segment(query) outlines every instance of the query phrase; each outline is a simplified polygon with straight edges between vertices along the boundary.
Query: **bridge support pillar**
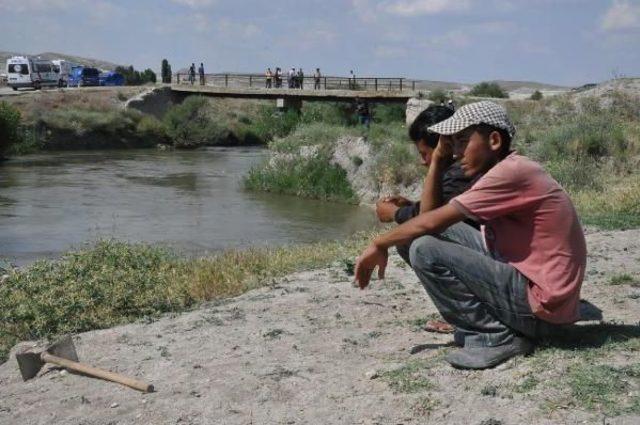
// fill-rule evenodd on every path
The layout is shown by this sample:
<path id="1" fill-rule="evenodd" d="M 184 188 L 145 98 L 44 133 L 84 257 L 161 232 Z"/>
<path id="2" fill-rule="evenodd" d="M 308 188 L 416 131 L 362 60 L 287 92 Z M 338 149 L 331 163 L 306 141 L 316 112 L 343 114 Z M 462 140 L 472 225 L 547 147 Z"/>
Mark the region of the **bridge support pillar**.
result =
<path id="1" fill-rule="evenodd" d="M 302 99 L 295 97 L 285 97 L 283 98 L 276 98 L 276 104 L 277 108 L 282 109 L 291 109 L 295 110 L 299 112 L 302 107 Z"/>

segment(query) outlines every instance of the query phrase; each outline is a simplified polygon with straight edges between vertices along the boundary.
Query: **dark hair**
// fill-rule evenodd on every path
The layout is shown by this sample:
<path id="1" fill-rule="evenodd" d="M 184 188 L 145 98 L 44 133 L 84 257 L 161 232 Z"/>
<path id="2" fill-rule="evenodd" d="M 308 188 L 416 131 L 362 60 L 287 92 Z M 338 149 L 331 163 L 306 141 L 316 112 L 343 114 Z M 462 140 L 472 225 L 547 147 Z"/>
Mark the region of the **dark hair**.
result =
<path id="1" fill-rule="evenodd" d="M 490 134 L 495 131 L 499 133 L 501 137 L 502 143 L 500 154 L 501 158 L 505 157 L 509 154 L 512 140 L 511 137 L 507 131 L 503 129 L 487 124 L 482 123 L 474 127 L 475 131 L 476 131 L 486 139 L 488 139 Z"/>
<path id="2" fill-rule="evenodd" d="M 421 140 L 425 141 L 427 145 L 433 148 L 437 146 L 439 135 L 428 131 L 427 128 L 440 122 L 452 116 L 454 112 L 449 108 L 445 106 L 435 105 L 431 105 L 419 114 L 410 126 L 409 129 L 409 138 L 415 143 Z"/>

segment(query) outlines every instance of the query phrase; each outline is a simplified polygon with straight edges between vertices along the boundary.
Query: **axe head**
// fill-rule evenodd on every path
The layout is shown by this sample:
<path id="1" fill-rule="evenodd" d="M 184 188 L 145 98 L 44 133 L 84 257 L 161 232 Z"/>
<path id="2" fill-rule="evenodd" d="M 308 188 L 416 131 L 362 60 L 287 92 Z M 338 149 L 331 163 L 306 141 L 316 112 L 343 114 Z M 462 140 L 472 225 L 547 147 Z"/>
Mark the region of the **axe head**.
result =
<path id="1" fill-rule="evenodd" d="M 78 357 L 73 342 L 70 335 L 67 335 L 46 348 L 44 351 L 36 351 L 29 350 L 18 353 L 16 353 L 16 357 L 23 380 L 27 380 L 35 377 L 44 365 L 45 363 L 42 359 L 41 354 L 44 352 L 63 358 L 78 362 Z"/>

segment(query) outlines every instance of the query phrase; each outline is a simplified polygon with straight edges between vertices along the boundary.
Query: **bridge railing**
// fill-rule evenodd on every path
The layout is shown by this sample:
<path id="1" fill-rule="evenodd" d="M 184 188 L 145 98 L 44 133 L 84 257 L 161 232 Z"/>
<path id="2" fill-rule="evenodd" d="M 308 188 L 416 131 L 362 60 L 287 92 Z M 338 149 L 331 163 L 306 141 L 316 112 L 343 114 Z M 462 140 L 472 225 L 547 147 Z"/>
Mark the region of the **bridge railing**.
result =
<path id="1" fill-rule="evenodd" d="M 274 75 L 269 85 L 267 76 L 259 74 L 233 74 L 227 73 L 205 74 L 202 80 L 198 74 L 191 78 L 188 73 L 177 73 L 172 76 L 172 84 L 201 85 L 221 87 L 249 89 L 282 88 L 280 89 L 332 90 L 379 91 L 392 91 L 415 90 L 415 81 L 403 78 L 373 77 L 358 77 L 354 78 L 333 76 L 322 76 L 317 83 L 312 75 L 303 77 L 302 84 L 289 86 L 288 76 L 283 75 L 278 83 Z"/>

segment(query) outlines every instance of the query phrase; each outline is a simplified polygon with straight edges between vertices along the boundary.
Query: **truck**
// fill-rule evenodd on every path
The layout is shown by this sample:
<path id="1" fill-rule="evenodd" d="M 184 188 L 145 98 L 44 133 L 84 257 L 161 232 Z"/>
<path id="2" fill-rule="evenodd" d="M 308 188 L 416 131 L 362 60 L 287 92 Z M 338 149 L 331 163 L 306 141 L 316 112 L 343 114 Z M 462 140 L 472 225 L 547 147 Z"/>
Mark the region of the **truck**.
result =
<path id="1" fill-rule="evenodd" d="M 100 84 L 99 80 L 100 72 L 97 68 L 87 67 L 81 66 L 73 67 L 69 75 L 68 86 L 74 86 L 78 87 L 87 86 L 99 86 Z"/>
<path id="2" fill-rule="evenodd" d="M 38 58 L 34 58 L 26 56 L 14 56 L 7 59 L 6 69 L 8 84 L 14 91 L 26 87 L 37 90 L 47 86 L 51 87 L 58 85 L 58 74 L 55 73 L 53 64 L 51 61 Z"/>
<path id="3" fill-rule="evenodd" d="M 54 66 L 54 70 L 58 75 L 58 87 L 68 87 L 69 77 L 73 68 L 81 65 L 62 59 L 57 59 L 52 61 Z"/>

